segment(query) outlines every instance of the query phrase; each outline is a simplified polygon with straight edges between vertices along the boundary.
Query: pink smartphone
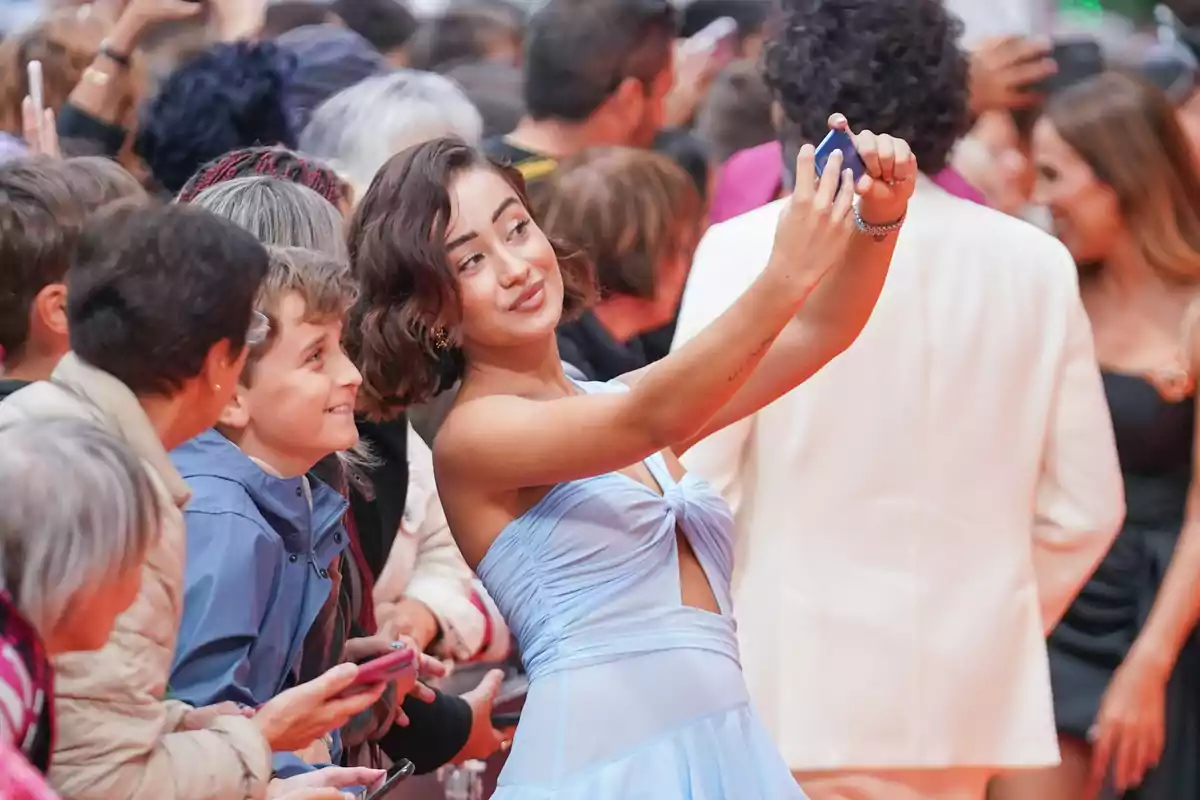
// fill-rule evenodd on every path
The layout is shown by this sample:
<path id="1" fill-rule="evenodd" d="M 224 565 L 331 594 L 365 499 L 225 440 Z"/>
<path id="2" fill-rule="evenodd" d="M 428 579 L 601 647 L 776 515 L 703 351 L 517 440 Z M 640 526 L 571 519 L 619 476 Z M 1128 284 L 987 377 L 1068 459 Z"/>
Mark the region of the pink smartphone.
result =
<path id="1" fill-rule="evenodd" d="M 339 695 L 343 697 L 354 695 L 382 683 L 390 683 L 405 678 L 411 678 L 416 668 L 416 653 L 402 643 L 396 643 L 392 652 L 364 663 L 360 665 L 358 674 L 353 684 Z"/>

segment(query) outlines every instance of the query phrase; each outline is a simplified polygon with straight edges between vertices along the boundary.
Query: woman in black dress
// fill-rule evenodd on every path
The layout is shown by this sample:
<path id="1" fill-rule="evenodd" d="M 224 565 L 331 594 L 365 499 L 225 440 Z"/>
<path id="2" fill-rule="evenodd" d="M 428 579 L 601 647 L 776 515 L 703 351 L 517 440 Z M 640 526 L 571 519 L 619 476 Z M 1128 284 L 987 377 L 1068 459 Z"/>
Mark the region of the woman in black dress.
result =
<path id="1" fill-rule="evenodd" d="M 1064 763 L 1054 772 L 1002 780 L 996 796 L 1026 800 L 1080 800 L 1094 797 L 1145 800 L 1190 800 L 1200 797 L 1200 643 L 1193 630 L 1200 612 L 1200 488 L 1194 484 L 1196 406 L 1192 377 L 1197 374 L 1200 338 L 1192 323 L 1200 286 L 1200 184 L 1190 147 L 1167 100 L 1156 89 L 1120 74 L 1107 73 L 1052 97 L 1034 131 L 1033 150 L 1039 173 L 1038 200 L 1051 210 L 1056 233 L 1080 265 L 1080 291 L 1094 330 L 1096 355 L 1101 365 L 1125 481 L 1127 517 L 1118 539 L 1049 638 L 1049 660 Z"/>

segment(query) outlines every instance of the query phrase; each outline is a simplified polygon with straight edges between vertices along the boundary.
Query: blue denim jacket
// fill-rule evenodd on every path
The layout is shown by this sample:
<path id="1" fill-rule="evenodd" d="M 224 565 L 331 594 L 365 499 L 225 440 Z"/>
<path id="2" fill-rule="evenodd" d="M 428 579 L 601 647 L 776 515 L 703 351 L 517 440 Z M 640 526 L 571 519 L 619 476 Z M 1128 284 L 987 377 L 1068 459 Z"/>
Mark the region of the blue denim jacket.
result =
<path id="1" fill-rule="evenodd" d="M 184 607 L 170 682 L 171 695 L 198 708 L 227 700 L 255 708 L 295 684 L 304 639 L 331 592 L 330 566 L 348 545 L 341 518 L 348 504 L 339 493 L 315 480 L 300 478 L 278 478 L 267 473 L 226 438 L 211 429 L 173 451 L 172 460 L 194 493 L 185 511 L 187 542 Z M 292 754 L 276 754 L 276 770 L 283 778 L 307 769 Z"/>

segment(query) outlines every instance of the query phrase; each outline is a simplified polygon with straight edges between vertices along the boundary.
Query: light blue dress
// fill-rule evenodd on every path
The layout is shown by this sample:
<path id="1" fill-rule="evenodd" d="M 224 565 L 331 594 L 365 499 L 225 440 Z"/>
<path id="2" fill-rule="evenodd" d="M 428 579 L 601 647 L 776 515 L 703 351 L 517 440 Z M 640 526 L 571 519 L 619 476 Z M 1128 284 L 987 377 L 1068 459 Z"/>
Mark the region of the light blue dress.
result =
<path id="1" fill-rule="evenodd" d="M 658 453 L 644 462 L 664 491 L 662 496 L 630 477 L 616 472 L 556 485 L 538 504 L 504 528 L 479 565 L 477 572 L 519 641 L 531 685 L 513 747 L 492 800 L 785 800 L 805 798 L 750 705 L 740 666 L 730 595 L 733 521 L 728 506 L 708 484 L 690 475 L 675 483 L 663 457 Z M 722 613 L 716 614 L 682 605 L 676 524 L 688 540 L 710 582 Z M 625 391 L 623 384 L 579 384 L 588 393 Z"/>

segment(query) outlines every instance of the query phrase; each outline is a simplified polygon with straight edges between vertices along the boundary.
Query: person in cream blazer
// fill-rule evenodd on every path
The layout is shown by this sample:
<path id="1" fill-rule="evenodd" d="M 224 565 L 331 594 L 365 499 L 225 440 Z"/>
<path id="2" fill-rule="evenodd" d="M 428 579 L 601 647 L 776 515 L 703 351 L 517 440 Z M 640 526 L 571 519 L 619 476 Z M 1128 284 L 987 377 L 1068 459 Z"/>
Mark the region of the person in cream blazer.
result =
<path id="1" fill-rule="evenodd" d="M 735 595 L 744 670 L 753 698 L 789 764 L 813 799 L 982 797 L 988 777 L 1004 770 L 1054 765 L 1058 756 L 1044 639 L 1113 541 L 1123 517 L 1123 491 L 1111 423 L 1071 257 L 1055 239 L 1024 222 L 954 196 L 920 177 L 879 304 L 858 341 L 817 375 L 777 402 L 692 448 L 684 465 L 712 482 L 729 499 L 738 520 Z M 698 250 L 679 316 L 676 345 L 699 332 L 746 288 L 766 263 L 780 206 L 778 202 L 711 228 Z"/>

